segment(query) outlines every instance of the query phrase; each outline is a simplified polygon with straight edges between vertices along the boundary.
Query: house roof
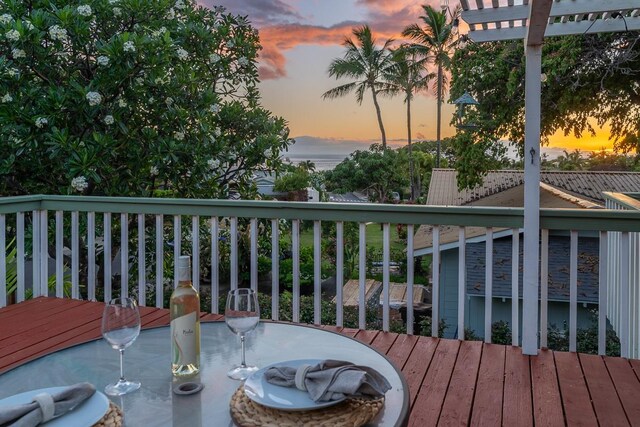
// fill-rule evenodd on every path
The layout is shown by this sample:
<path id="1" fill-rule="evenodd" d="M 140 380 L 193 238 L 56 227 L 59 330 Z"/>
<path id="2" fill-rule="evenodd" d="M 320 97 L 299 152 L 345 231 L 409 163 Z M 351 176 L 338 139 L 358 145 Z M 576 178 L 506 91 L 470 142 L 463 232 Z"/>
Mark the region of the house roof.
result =
<path id="1" fill-rule="evenodd" d="M 334 193 L 328 193 L 328 202 L 347 203 L 367 203 L 369 202 L 368 198 L 361 193 L 355 192 L 349 192 L 344 194 Z"/>
<path id="2" fill-rule="evenodd" d="M 365 282 L 365 302 L 370 306 L 378 303 L 382 304 L 382 294 L 383 283 L 373 279 L 367 279 Z M 396 307 L 407 304 L 407 284 L 390 282 L 389 285 L 389 301 L 391 306 Z M 348 281 L 343 288 L 343 306 L 359 306 L 359 279 L 353 279 Z M 428 298 L 428 292 L 427 288 L 421 285 L 414 285 L 413 300 L 414 304 L 424 303 Z M 332 300 L 335 304 L 337 296 Z"/>
<path id="3" fill-rule="evenodd" d="M 550 236 L 549 241 L 548 272 L 548 300 L 563 301 L 569 301 L 570 285 L 569 287 L 570 273 L 567 261 L 570 257 L 570 238 L 563 236 Z M 590 237 L 579 237 L 578 242 L 578 303 L 598 303 L 599 247 L 598 239 Z M 493 297 L 511 298 L 511 257 L 512 249 L 510 237 L 494 239 L 493 250 Z M 466 248 L 466 259 L 467 291 L 469 295 L 484 296 L 485 288 L 485 243 L 467 243 Z M 519 272 L 519 294 L 522 298 L 522 268 Z M 523 241 L 520 239 L 520 259 L 523 255 Z"/>
<path id="4" fill-rule="evenodd" d="M 541 183 L 545 184 L 568 195 L 604 206 L 603 191 L 620 192 L 635 192 L 640 191 L 640 173 L 634 172 L 588 171 L 541 171 Z M 472 189 L 458 190 L 456 179 L 456 171 L 452 169 L 434 169 L 430 182 L 427 205 L 455 206 L 467 205 L 484 198 L 524 184 L 524 171 L 508 170 L 490 171 L 485 177 L 482 184 Z"/>

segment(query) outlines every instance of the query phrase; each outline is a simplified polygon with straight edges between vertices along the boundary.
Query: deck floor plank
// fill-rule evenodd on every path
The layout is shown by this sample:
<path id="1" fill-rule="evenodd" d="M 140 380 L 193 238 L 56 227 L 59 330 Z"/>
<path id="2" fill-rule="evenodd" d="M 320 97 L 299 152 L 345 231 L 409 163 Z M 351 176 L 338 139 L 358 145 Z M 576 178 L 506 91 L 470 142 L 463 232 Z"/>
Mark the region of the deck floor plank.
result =
<path id="1" fill-rule="evenodd" d="M 372 346 L 382 353 L 386 355 L 393 345 L 397 338 L 398 334 L 391 332 L 379 332 L 376 337 L 374 341 L 372 342 Z"/>
<path id="2" fill-rule="evenodd" d="M 533 426 L 532 394 L 529 356 L 524 356 L 518 347 L 507 346 L 505 349 L 505 373 L 502 416 L 502 422 L 504 426 L 515 426 L 524 427 Z"/>
<path id="3" fill-rule="evenodd" d="M 603 359 L 601 356 L 580 354 L 579 358 L 589 391 L 597 418 L 601 425 L 611 425 L 620 426 L 629 425 L 616 391 L 615 387 L 608 372 Z"/>
<path id="4" fill-rule="evenodd" d="M 640 404 L 638 401 L 640 398 L 640 382 L 636 376 L 628 360 L 622 358 L 610 357 L 604 357 L 604 361 L 622 404 L 625 410 L 628 419 L 635 425 L 640 425 Z"/>
<path id="5" fill-rule="evenodd" d="M 455 340 L 441 340 L 438 345 L 419 392 L 417 398 L 419 402 L 414 405 L 408 426 L 421 427 L 433 426 L 437 425 L 456 360 L 460 345 L 459 341 Z"/>
<path id="6" fill-rule="evenodd" d="M 412 351 L 414 347 L 418 340 L 418 337 L 414 335 L 399 335 L 387 353 L 387 357 L 398 367 L 398 369 L 402 370 Z"/>
<path id="7" fill-rule="evenodd" d="M 463 341 L 460 345 L 456 362 L 446 395 L 438 425 L 447 426 L 461 426 L 468 425 L 470 418 L 476 387 L 476 382 L 480 364 L 483 347 L 483 343 L 479 341 Z"/>
<path id="8" fill-rule="evenodd" d="M 500 426 L 502 421 L 502 413 L 505 365 L 505 347 L 501 345 L 491 344 L 484 344 L 482 352 L 482 358 L 480 364 L 472 412 L 471 425 L 480 426 Z"/>
<path id="9" fill-rule="evenodd" d="M 565 415 L 567 424 L 571 425 L 592 426 L 597 426 L 598 424 L 589 393 L 577 354 L 565 352 L 555 352 L 554 356 Z"/>
<path id="10" fill-rule="evenodd" d="M 449 425 L 512 426 L 545 425 L 626 425 L 639 423 L 640 416 L 640 361 L 563 352 L 541 351 L 538 356 L 524 356 L 518 347 L 415 336 L 377 331 L 368 331 L 330 326 L 321 326 L 327 330 L 353 337 L 385 354 L 403 372 L 409 389 L 411 414 L 408 424 L 412 426 Z M 101 320 L 104 303 L 41 297 L 0 309 L 0 360 L 0 373 L 46 354 L 77 344 L 101 337 Z M 142 328 L 167 325 L 169 321 L 169 310 L 152 307 L 140 307 Z M 201 321 L 223 320 L 223 316 L 201 313 Z"/>
<path id="11" fill-rule="evenodd" d="M 402 371 L 408 383 L 410 396 L 410 407 L 412 407 L 415 401 L 438 344 L 438 339 L 427 337 L 419 337 L 417 342 L 407 360 Z"/>
<path id="12" fill-rule="evenodd" d="M 556 368 L 552 351 L 546 350 L 540 350 L 538 356 L 530 358 L 532 389 L 533 387 L 533 412 L 535 425 L 550 426 L 562 426 L 565 424 Z"/>

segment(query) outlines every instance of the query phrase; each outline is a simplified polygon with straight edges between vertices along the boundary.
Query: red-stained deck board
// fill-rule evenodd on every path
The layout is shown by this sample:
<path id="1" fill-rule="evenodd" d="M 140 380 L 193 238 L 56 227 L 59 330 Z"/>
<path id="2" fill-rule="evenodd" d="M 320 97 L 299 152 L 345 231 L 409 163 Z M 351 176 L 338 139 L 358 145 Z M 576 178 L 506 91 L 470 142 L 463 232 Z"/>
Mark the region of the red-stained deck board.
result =
<path id="1" fill-rule="evenodd" d="M 382 353 L 387 354 L 390 349 L 397 338 L 398 334 L 390 332 L 379 332 L 378 334 L 372 343 L 372 346 Z"/>
<path id="2" fill-rule="evenodd" d="M 376 337 L 379 331 L 367 330 L 360 330 L 355 337 L 359 341 L 364 343 L 370 345 Z"/>
<path id="3" fill-rule="evenodd" d="M 22 316 L 34 310 L 42 311 L 46 310 L 50 307 L 61 306 L 66 306 L 65 300 L 55 298 L 37 297 L 39 298 L 30 299 L 17 304 L 10 305 L 1 309 L 0 312 L 0 320 L 4 320 L 17 315 Z"/>
<path id="4" fill-rule="evenodd" d="M 418 340 L 418 336 L 408 335 L 399 335 L 387 353 L 387 356 L 401 371 L 410 354 Z"/>
<path id="5" fill-rule="evenodd" d="M 473 404 L 472 412 L 471 425 L 480 426 L 500 426 L 502 421 L 503 393 L 505 365 L 505 347 L 501 345 L 491 344 L 484 344 L 481 359 Z"/>
<path id="6" fill-rule="evenodd" d="M 407 360 L 402 371 L 408 383 L 411 403 L 410 407 L 412 407 L 420 390 L 422 383 L 438 344 L 438 339 L 427 337 L 419 337 L 417 342 Z"/>
<path id="7" fill-rule="evenodd" d="M 591 404 L 591 400 L 577 354 L 565 352 L 555 352 L 554 355 L 560 389 L 567 425 L 596 426 L 598 425 L 594 410 Z"/>
<path id="8" fill-rule="evenodd" d="M 75 307 L 88 303 L 78 300 L 69 300 L 66 304 L 62 303 L 53 304 L 45 303 L 34 305 L 27 311 L 20 313 L 16 313 L 12 316 L 0 318 L 0 340 L 4 340 L 10 337 L 25 333 L 31 329 L 36 329 L 50 323 L 49 318 L 61 313 L 67 313 Z M 38 317 L 34 319 L 32 309 L 38 311 Z"/>
<path id="9" fill-rule="evenodd" d="M 341 328 L 343 329 L 339 332 L 342 334 L 349 337 L 353 338 L 357 335 L 359 331 L 358 329 L 350 328 Z"/>
<path id="10" fill-rule="evenodd" d="M 437 425 L 455 363 L 460 345 L 458 340 L 440 340 L 433 357 L 417 397 L 417 402 L 414 404 L 409 423 L 409 426 L 422 427 L 433 426 Z"/>
<path id="11" fill-rule="evenodd" d="M 580 354 L 579 358 L 586 381 L 592 400 L 596 415 L 601 425 L 624 426 L 629 424 L 624 412 L 620 401 L 617 396 L 616 390 L 610 377 L 602 357 L 601 356 Z"/>
<path id="12" fill-rule="evenodd" d="M 633 425 L 640 425 L 640 383 L 627 359 L 611 357 L 604 357 L 604 361 L 615 386 L 618 395 L 625 410 L 627 416 Z"/>
<path id="13" fill-rule="evenodd" d="M 469 423 L 470 417 L 476 386 L 476 381 L 480 364 L 482 349 L 482 342 L 478 341 L 463 341 L 460 345 L 456 362 L 446 395 L 444 403 L 439 420 L 438 425 L 447 426 L 463 426 Z"/>
<path id="14" fill-rule="evenodd" d="M 538 356 L 530 359 L 531 374 L 533 393 L 533 407 L 534 423 L 537 425 L 550 426 L 562 426 L 565 424 L 556 369 L 552 350 L 540 350 Z"/>
<path id="15" fill-rule="evenodd" d="M 533 426 L 532 394 L 530 373 L 529 356 L 523 355 L 520 348 L 516 347 L 508 346 L 505 349 L 505 369 L 502 416 L 502 424 L 505 426 L 517 426 L 522 427 Z"/>

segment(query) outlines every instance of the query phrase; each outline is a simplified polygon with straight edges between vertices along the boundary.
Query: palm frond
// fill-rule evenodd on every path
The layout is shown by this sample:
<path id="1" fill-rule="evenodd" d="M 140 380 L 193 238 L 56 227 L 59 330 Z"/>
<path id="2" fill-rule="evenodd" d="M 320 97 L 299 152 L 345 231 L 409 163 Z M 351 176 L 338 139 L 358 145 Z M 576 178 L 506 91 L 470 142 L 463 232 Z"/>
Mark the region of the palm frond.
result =
<path id="1" fill-rule="evenodd" d="M 344 84 L 326 91 L 322 96 L 323 99 L 334 99 L 342 97 L 347 95 L 360 86 L 364 86 L 363 84 L 359 84 L 355 82 Z"/>

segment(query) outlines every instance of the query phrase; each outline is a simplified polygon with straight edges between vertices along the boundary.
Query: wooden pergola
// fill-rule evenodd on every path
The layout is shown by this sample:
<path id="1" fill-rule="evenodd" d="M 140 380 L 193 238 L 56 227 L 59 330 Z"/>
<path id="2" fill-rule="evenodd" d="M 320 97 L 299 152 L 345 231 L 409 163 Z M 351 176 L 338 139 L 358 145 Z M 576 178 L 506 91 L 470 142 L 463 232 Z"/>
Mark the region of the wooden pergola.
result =
<path id="1" fill-rule="evenodd" d="M 523 323 L 522 346 L 524 354 L 533 355 L 538 354 L 538 314 L 539 276 L 538 266 L 540 222 L 539 218 L 540 198 L 540 136 L 541 92 L 541 66 L 542 46 L 545 37 L 640 30 L 640 0 L 523 0 L 518 4 L 513 0 L 475 0 L 475 7 L 471 8 L 469 0 L 460 0 L 463 11 L 461 17 L 469 26 L 468 38 L 476 43 L 507 40 L 524 39 L 526 62 L 525 93 L 525 160 L 524 164 L 525 184 L 523 302 Z M 572 312 L 569 322 L 574 324 L 577 320 Z"/>

